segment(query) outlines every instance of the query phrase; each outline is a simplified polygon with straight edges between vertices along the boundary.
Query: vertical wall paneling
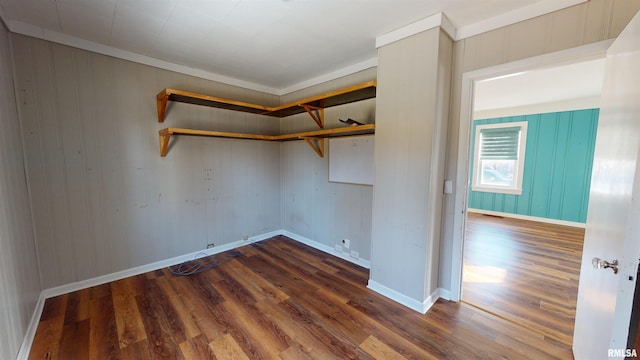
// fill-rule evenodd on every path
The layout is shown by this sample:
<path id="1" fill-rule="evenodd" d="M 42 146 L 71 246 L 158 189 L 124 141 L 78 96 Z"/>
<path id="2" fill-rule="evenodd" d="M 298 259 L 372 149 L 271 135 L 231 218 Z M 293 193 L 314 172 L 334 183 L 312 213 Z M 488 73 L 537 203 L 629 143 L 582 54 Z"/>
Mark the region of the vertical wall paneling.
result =
<path id="1" fill-rule="evenodd" d="M 351 250 L 358 252 L 359 258 L 370 260 L 372 186 L 328 182 L 328 159 L 318 157 L 304 142 L 294 141 L 281 143 L 282 169 L 282 220 L 284 229 L 332 248 L 341 244 L 342 239 L 349 239 L 351 243 L 350 250 L 344 249 L 349 255 Z"/>
<path id="2" fill-rule="evenodd" d="M 216 94 L 231 93 L 240 100 L 277 104 L 279 97 L 216 83 L 19 35 L 11 35 L 15 62 L 16 85 L 25 100 L 19 103 L 25 146 L 25 164 L 32 204 L 36 246 L 41 257 L 40 266 L 43 288 L 49 288 L 91 278 L 205 249 L 208 243 L 221 245 L 281 228 L 279 144 L 256 141 L 183 137 L 173 138 L 168 156 L 162 159 L 158 152 L 158 130 L 168 126 L 247 132 L 278 133 L 278 120 L 261 116 L 171 102 L 165 123 L 157 123 L 155 96 L 164 86 Z"/>
<path id="3" fill-rule="evenodd" d="M 12 59 L 9 34 L 4 25 L 0 22 L 0 305 L 0 359 L 15 359 L 17 355 L 38 300 L 41 289 L 38 271 L 38 259 L 34 242 L 33 227 L 25 175 L 21 129 L 15 101 L 30 101 L 25 91 L 15 91 L 12 67 Z"/>
<path id="4" fill-rule="evenodd" d="M 450 121 L 449 125 L 446 168 L 446 178 L 456 179 L 458 168 L 458 154 L 462 84 L 464 73 L 508 63 L 513 61 L 556 52 L 615 38 L 633 16 L 640 8 L 640 2 L 632 1 L 591 0 L 582 4 L 570 7 L 533 19 L 501 28 L 456 42 L 455 49 Z M 440 283 L 443 288 L 450 290 L 451 275 L 457 271 L 452 268 L 453 264 L 451 259 L 458 256 L 452 246 L 460 240 L 453 238 L 463 230 L 454 228 L 456 207 L 462 205 L 454 203 L 457 197 L 449 196 L 445 198 L 443 213 L 447 214 L 443 222 Z M 465 184 L 456 184 L 456 191 L 463 188 Z M 530 34 L 545 34 L 534 38 L 529 38 Z"/>
<path id="5" fill-rule="evenodd" d="M 330 248 L 340 245 L 343 239 L 349 239 L 351 243 L 350 249 L 343 249 L 349 257 L 352 250 L 357 252 L 360 259 L 370 260 L 372 205 L 372 186 L 329 182 L 329 158 L 320 158 L 306 143 L 298 140 L 280 143 L 282 181 L 281 186 L 282 225 L 283 229 L 317 242 Z M 345 126 L 337 120 L 351 118 L 364 123 L 375 123 L 375 107 L 376 99 L 370 99 L 325 109 L 325 129 Z M 283 103 L 352 85 L 376 79 L 376 69 L 371 69 L 285 95 L 280 99 Z M 280 122 L 280 133 L 286 133 L 301 131 L 316 130 L 317 126 L 307 114 L 301 114 L 283 118 Z"/>
<path id="6" fill-rule="evenodd" d="M 478 120 L 474 121 L 474 129 L 476 125 L 527 121 L 528 125 L 527 147 L 526 151 L 522 195 L 514 195 L 486 192 L 469 191 L 469 208 L 560 220 L 585 223 L 586 219 L 593 154 L 599 109 L 570 111 Z M 472 159 L 476 132 L 472 130 L 471 160 Z"/>
<path id="7" fill-rule="evenodd" d="M 447 129 L 446 123 L 453 43 L 439 28 L 435 28 L 384 46 L 378 49 L 378 91 L 376 106 L 375 177 L 373 212 L 371 272 L 369 286 L 395 294 L 409 302 L 412 308 L 423 311 L 429 297 L 437 288 L 441 207 L 442 203 L 442 184 L 444 172 L 444 140 Z"/>

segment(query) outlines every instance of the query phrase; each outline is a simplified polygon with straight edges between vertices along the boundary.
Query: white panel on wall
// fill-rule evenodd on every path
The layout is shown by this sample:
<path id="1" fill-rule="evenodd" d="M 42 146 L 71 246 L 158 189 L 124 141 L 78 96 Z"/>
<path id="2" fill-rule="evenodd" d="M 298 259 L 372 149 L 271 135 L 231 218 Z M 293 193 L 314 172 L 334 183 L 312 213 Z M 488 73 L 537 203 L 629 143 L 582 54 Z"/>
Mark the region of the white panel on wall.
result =
<path id="1" fill-rule="evenodd" d="M 212 94 L 230 94 L 275 104 L 278 97 L 216 83 L 19 35 L 12 35 L 17 88 L 24 98 L 18 105 L 25 142 L 25 165 L 32 200 L 36 245 L 41 256 L 40 262 L 43 287 L 48 288 L 83 280 L 205 249 L 208 244 L 220 245 L 280 229 L 280 189 L 279 144 L 255 141 L 173 136 L 167 158 L 159 155 L 158 130 L 167 127 L 188 127 L 242 132 L 277 133 L 280 125 L 275 118 L 179 103 L 170 103 L 164 123 L 157 123 L 155 96 L 162 88 L 169 87 Z"/>
<path id="2" fill-rule="evenodd" d="M 373 185 L 374 181 L 374 135 L 356 136 L 350 137 L 330 138 L 329 143 L 329 181 L 333 182 L 348 183 L 366 185 Z"/>
<path id="3" fill-rule="evenodd" d="M 452 41 L 437 27 L 379 48 L 378 91 L 376 102 L 375 181 L 374 191 L 371 268 L 370 283 L 380 284 L 410 299 L 421 305 L 437 288 L 437 264 L 439 260 L 440 226 L 444 159 L 444 140 L 446 133 Z"/>
<path id="4" fill-rule="evenodd" d="M 9 34 L 0 21 L 0 359 L 15 359 L 37 303 L 41 289 L 38 271 L 38 261 L 33 237 L 32 222 L 27 189 L 24 173 L 23 150 L 13 82 Z"/>
<path id="5" fill-rule="evenodd" d="M 306 143 L 301 140 L 281 143 L 282 189 L 282 228 L 332 248 L 341 244 L 342 239 L 350 239 L 351 247 L 347 252 L 356 251 L 361 259 L 370 260 L 372 190 L 370 186 L 328 182 L 328 163 L 326 159 L 318 157 Z"/>

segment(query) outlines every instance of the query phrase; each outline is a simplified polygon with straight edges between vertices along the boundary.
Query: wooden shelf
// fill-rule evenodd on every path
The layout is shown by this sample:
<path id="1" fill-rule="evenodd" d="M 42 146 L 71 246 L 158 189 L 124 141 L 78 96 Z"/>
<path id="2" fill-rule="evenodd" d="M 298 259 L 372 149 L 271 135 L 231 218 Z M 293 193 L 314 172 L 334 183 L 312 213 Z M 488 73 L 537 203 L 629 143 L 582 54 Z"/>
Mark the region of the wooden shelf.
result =
<path id="1" fill-rule="evenodd" d="M 173 101 L 218 108 L 277 117 L 283 117 L 306 112 L 313 118 L 320 128 L 324 128 L 324 108 L 345 104 L 376 97 L 376 80 L 363 83 L 316 96 L 303 99 L 275 107 L 265 106 L 184 91 L 166 88 L 157 94 L 157 102 L 158 122 L 164 121 L 168 101 Z"/>
<path id="2" fill-rule="evenodd" d="M 173 89 L 166 88 L 156 95 L 157 102 L 158 122 L 164 122 L 168 101 L 174 101 L 204 106 L 271 116 L 282 118 L 296 114 L 307 112 L 322 130 L 310 131 L 277 135 L 267 135 L 175 128 L 166 128 L 159 131 L 160 151 L 162 157 L 167 155 L 171 135 L 184 135 L 259 140 L 274 141 L 305 140 L 320 157 L 324 157 L 324 139 L 328 137 L 361 135 L 366 134 L 373 134 L 375 130 L 374 124 L 328 129 L 324 129 L 324 109 L 330 107 L 373 98 L 376 96 L 376 80 L 363 83 L 275 107 L 265 106 Z"/>
<path id="3" fill-rule="evenodd" d="M 320 157 L 324 157 L 324 138 L 333 137 L 372 134 L 375 132 L 375 124 L 367 124 L 365 125 L 353 126 L 302 132 L 278 135 L 266 135 L 226 132 L 177 128 L 166 128 L 159 131 L 160 149 L 160 153 L 162 157 L 166 156 L 168 149 L 171 135 L 183 135 L 213 137 L 256 140 L 277 141 L 304 140 L 316 151 Z"/>

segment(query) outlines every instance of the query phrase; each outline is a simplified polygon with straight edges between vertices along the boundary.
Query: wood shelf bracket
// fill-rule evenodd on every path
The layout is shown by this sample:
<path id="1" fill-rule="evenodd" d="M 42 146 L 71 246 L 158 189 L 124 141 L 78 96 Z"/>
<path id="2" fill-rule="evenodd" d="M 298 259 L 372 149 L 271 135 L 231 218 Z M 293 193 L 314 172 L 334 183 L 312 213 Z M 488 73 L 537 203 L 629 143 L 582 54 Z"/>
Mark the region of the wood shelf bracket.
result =
<path id="1" fill-rule="evenodd" d="M 312 118 L 320 128 L 324 128 L 324 108 L 316 106 L 314 106 L 306 104 L 299 104 L 299 106 L 303 107 L 305 110 Z"/>
<path id="2" fill-rule="evenodd" d="M 168 129 L 163 129 L 165 130 L 160 130 L 159 135 L 160 149 L 160 153 L 161 157 L 165 157 L 167 155 L 169 142 L 170 141 L 171 133 Z"/>
<path id="3" fill-rule="evenodd" d="M 323 138 L 305 137 L 301 137 L 321 158 L 324 158 L 324 147 L 325 139 Z"/>
<path id="4" fill-rule="evenodd" d="M 169 97 L 169 94 L 165 91 L 163 91 L 158 94 L 157 95 L 157 104 L 158 122 L 162 123 L 164 121 L 166 109 Z"/>

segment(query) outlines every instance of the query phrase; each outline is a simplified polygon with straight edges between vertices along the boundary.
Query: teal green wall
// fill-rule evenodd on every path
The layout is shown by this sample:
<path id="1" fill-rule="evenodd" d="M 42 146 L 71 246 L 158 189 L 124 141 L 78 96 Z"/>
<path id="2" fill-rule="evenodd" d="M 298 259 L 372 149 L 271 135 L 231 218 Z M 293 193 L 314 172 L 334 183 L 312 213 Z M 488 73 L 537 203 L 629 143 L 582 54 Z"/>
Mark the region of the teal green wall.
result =
<path id="1" fill-rule="evenodd" d="M 593 157 L 599 109 L 569 111 L 478 120 L 474 124 L 471 150 L 474 151 L 475 125 L 524 121 L 528 121 L 527 138 L 523 179 L 523 191 L 521 195 L 515 195 L 470 191 L 468 204 L 470 208 L 576 222 L 585 223 L 587 214 Z M 473 152 L 471 158 L 473 163 Z"/>

